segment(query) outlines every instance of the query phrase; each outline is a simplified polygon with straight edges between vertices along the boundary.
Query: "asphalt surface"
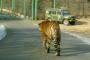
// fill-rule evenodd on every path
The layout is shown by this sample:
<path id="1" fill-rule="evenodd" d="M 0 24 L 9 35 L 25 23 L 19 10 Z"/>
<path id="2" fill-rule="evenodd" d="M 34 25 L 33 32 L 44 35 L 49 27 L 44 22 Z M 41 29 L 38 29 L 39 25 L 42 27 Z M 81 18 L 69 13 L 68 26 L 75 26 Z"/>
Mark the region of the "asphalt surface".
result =
<path id="1" fill-rule="evenodd" d="M 86 44 L 79 39 L 71 35 L 67 34 L 63 32 L 61 33 L 62 35 L 62 43 L 61 48 L 62 46 L 61 51 L 61 56 L 56 57 L 52 48 L 51 53 L 47 54 L 42 47 L 42 45 L 40 39 L 40 33 L 37 26 L 34 24 L 35 23 L 30 21 L 24 20 L 18 20 L 20 21 L 16 20 L 12 21 L 11 20 L 9 21 L 0 21 L 0 24 L 4 24 L 7 28 L 7 33 L 8 33 L 6 37 L 5 39 L 4 37 L 4 39 L 0 41 L 0 60 L 90 60 L 90 46 Z"/>

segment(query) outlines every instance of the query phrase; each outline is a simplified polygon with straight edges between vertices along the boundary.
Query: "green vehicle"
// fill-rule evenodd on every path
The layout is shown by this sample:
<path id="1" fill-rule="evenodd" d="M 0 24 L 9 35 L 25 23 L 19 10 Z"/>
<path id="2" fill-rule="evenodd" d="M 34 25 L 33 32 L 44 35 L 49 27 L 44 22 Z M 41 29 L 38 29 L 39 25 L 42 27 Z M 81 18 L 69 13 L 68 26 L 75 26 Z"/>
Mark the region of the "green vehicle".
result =
<path id="1" fill-rule="evenodd" d="M 62 9 L 58 9 L 54 8 L 56 9 L 52 8 L 50 9 L 46 9 L 45 15 L 45 19 L 55 20 L 59 21 L 64 24 L 67 25 L 72 24 L 70 25 L 75 25 L 76 21 L 76 17 L 71 15 L 69 11 L 67 9 L 61 8 Z"/>

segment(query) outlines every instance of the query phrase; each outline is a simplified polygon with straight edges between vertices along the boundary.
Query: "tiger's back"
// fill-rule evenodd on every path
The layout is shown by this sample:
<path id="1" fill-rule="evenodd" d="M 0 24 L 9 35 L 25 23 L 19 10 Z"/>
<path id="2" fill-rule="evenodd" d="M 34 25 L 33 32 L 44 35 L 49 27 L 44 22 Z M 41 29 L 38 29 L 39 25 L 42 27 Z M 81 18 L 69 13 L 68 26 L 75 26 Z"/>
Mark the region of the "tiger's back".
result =
<path id="1" fill-rule="evenodd" d="M 56 21 L 43 21 L 43 22 L 39 24 L 39 27 L 41 28 L 39 28 L 41 32 L 48 36 L 49 39 L 51 39 L 56 36 L 60 36 L 59 35 L 59 33 L 57 32 L 60 32 L 59 23 Z M 57 35 L 57 34 L 58 34 L 58 35 Z"/>

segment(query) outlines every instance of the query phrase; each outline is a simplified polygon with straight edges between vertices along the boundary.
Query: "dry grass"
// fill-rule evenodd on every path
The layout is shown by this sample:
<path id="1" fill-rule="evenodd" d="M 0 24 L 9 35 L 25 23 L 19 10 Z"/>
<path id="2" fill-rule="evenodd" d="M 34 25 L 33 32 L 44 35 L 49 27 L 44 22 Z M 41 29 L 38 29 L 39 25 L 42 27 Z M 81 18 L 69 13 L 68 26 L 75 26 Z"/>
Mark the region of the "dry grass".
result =
<path id="1" fill-rule="evenodd" d="M 66 26 L 62 24 L 59 26 L 61 26 L 61 30 L 62 29 L 72 32 L 80 34 L 85 35 L 88 37 L 90 37 L 90 18 L 85 18 L 87 19 L 81 18 L 83 19 L 78 19 L 77 23 L 75 24 L 77 25 L 70 26 Z"/>

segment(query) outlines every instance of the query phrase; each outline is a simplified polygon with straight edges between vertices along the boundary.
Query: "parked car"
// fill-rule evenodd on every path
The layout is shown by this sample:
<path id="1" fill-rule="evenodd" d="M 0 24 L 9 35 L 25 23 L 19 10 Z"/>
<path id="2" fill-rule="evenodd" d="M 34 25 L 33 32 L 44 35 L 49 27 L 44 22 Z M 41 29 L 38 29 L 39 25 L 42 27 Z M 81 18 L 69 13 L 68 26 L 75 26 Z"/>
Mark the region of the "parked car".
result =
<path id="1" fill-rule="evenodd" d="M 46 9 L 45 15 L 45 19 L 48 19 L 60 21 L 62 23 L 66 25 L 70 25 L 68 24 L 74 25 L 76 22 L 76 17 L 70 14 L 69 10 L 68 10 L 65 8 L 58 9 L 54 8 L 48 8 L 50 9 Z"/>

